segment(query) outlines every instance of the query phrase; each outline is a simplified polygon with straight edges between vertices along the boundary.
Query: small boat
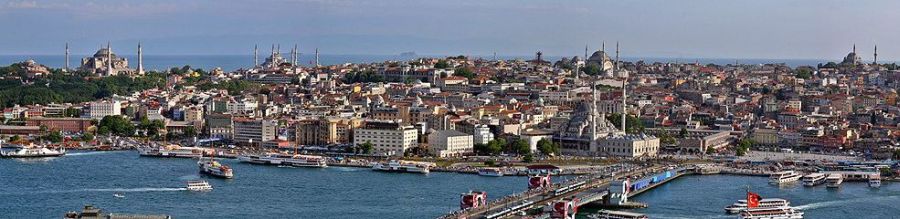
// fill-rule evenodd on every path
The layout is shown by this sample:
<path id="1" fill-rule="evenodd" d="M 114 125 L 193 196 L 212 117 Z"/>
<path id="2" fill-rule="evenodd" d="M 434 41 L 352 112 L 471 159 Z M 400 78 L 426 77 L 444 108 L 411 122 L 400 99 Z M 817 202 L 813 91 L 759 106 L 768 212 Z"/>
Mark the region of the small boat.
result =
<path id="1" fill-rule="evenodd" d="M 209 157 L 202 157 L 198 162 L 200 173 L 216 177 L 227 178 L 225 179 L 230 179 L 234 177 L 233 173 L 233 169 L 226 165 L 223 165 L 217 161 L 213 158 Z"/>
<path id="2" fill-rule="evenodd" d="M 264 154 L 247 154 L 239 155 L 238 158 L 239 161 L 242 162 L 254 164 L 271 165 L 281 165 L 284 159 L 279 157 L 274 153 L 268 153 Z"/>
<path id="3" fill-rule="evenodd" d="M 419 162 L 396 160 L 392 160 L 386 163 L 382 162 L 375 163 L 371 168 L 376 171 L 393 172 L 421 173 L 426 174 L 430 172 L 430 168 L 434 167 L 436 164 L 425 162 Z"/>
<path id="4" fill-rule="evenodd" d="M 202 157 L 205 151 L 210 149 L 206 149 L 197 147 L 184 147 L 176 145 L 169 145 L 164 147 L 142 147 L 138 148 L 140 156 L 153 157 L 160 157 L 183 158 L 198 158 Z"/>
<path id="5" fill-rule="evenodd" d="M 497 168 L 482 168 L 478 170 L 478 175 L 485 176 L 499 177 L 504 175 L 503 171 L 501 169 Z"/>
<path id="6" fill-rule="evenodd" d="M 308 155 L 300 154 L 296 154 L 292 155 L 285 155 L 279 156 L 283 158 L 282 164 L 298 167 L 315 167 L 322 168 L 327 167 L 327 163 L 325 158 L 321 156 Z"/>
<path id="7" fill-rule="evenodd" d="M 649 217 L 643 214 L 631 212 L 622 211 L 606 210 L 601 210 L 594 214 L 586 216 L 591 219 L 648 219 Z"/>
<path id="8" fill-rule="evenodd" d="M 788 207 L 790 206 L 790 202 L 784 199 L 776 198 L 767 198 L 759 200 L 759 204 L 758 207 L 763 208 Z M 726 207 L 723 209 L 729 214 L 737 214 L 742 211 L 747 209 L 747 199 L 743 199 L 739 200 L 733 204 Z"/>
<path id="9" fill-rule="evenodd" d="M 0 157 L 7 158 L 30 158 L 53 157 L 57 157 L 62 156 L 66 154 L 66 149 L 63 147 L 52 149 L 42 145 L 28 144 L 30 145 L 0 143 Z"/>
<path id="10" fill-rule="evenodd" d="M 792 207 L 776 207 L 772 208 L 751 208 L 743 210 L 740 214 L 738 218 L 741 219 L 803 219 L 804 212 L 796 208 Z"/>
<path id="11" fill-rule="evenodd" d="M 125 197 L 123 193 L 114 193 L 113 196 L 117 198 L 123 198 Z"/>
<path id="12" fill-rule="evenodd" d="M 200 180 L 196 181 L 188 181 L 186 189 L 189 191 L 210 191 L 213 189 L 211 185 L 206 181 Z"/>
<path id="13" fill-rule="evenodd" d="M 803 175 L 798 174 L 794 171 L 780 171 L 782 172 L 777 172 L 770 175 L 770 183 L 774 184 L 778 184 L 794 182 L 799 180 L 802 176 Z"/>
<path id="14" fill-rule="evenodd" d="M 868 179 L 868 183 L 869 187 L 875 188 L 879 188 L 880 187 L 882 183 L 880 174 L 876 173 L 877 174 L 873 174 L 869 175 Z"/>
<path id="15" fill-rule="evenodd" d="M 802 184 L 805 186 L 810 187 L 820 185 L 825 183 L 826 179 L 826 174 L 822 173 L 813 173 L 802 177 Z"/>
<path id="16" fill-rule="evenodd" d="M 839 188 L 841 185 L 843 181 L 843 175 L 839 173 L 831 173 L 833 174 L 829 174 L 826 179 L 826 187 L 831 188 Z"/>

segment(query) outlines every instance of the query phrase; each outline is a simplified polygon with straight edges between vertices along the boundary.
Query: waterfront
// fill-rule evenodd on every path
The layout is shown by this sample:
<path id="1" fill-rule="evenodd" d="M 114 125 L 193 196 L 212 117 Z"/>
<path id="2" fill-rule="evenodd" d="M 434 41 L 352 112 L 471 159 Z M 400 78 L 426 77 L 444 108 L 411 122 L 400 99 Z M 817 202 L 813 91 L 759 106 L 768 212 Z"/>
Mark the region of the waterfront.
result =
<path id="1" fill-rule="evenodd" d="M 139 157 L 136 151 L 97 152 L 75 151 L 63 157 L 37 160 L 0 159 L 0 203 L 0 218 L 60 218 L 66 211 L 79 210 L 86 204 L 92 204 L 109 212 L 170 214 L 175 218 L 381 218 L 433 218 L 458 208 L 459 194 L 471 189 L 487 191 L 489 200 L 525 190 L 527 180 L 523 177 L 486 177 L 468 174 L 434 172 L 427 175 L 374 172 L 365 168 L 331 167 L 323 169 L 307 168 L 284 168 L 244 164 L 231 160 L 223 161 L 235 169 L 235 180 L 225 180 L 206 178 L 215 189 L 205 194 L 180 190 L 186 181 L 199 178 L 195 159 L 166 159 Z M 125 198 L 112 197 L 115 192 L 124 192 Z"/>
<path id="2" fill-rule="evenodd" d="M 895 207 L 900 198 L 900 183 L 892 182 L 885 182 L 881 188 L 875 189 L 870 188 L 863 182 L 847 182 L 839 189 L 828 189 L 823 185 L 815 187 L 803 187 L 799 182 L 783 186 L 770 185 L 766 177 L 723 175 L 694 175 L 680 178 L 634 197 L 630 200 L 649 204 L 649 208 L 632 210 L 649 215 L 650 218 L 671 219 L 694 218 L 732 218 L 736 216 L 724 214 L 723 208 L 744 197 L 747 185 L 751 186 L 752 191 L 759 194 L 764 198 L 783 198 L 791 201 L 792 205 L 805 211 L 805 218 L 825 219 L 854 218 L 893 218 L 900 214 L 900 210 Z M 580 211 L 582 216 L 591 212 L 596 212 L 597 208 L 584 208 Z"/>

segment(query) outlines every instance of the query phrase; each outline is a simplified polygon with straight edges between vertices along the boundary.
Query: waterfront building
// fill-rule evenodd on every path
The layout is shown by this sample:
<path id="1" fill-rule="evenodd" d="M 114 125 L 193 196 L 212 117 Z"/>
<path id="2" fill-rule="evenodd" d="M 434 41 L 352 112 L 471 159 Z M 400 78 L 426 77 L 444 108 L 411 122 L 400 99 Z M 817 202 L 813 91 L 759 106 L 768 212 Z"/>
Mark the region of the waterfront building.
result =
<path id="1" fill-rule="evenodd" d="M 63 118 L 41 117 L 29 117 L 26 121 L 26 126 L 43 126 L 52 131 L 59 131 L 71 133 L 81 133 L 86 131 L 92 126 L 91 119 L 87 118 Z"/>
<path id="2" fill-rule="evenodd" d="M 395 122 L 367 121 L 363 127 L 354 129 L 353 141 L 354 145 L 360 145 L 368 142 L 373 145 L 372 153 L 378 155 L 402 155 L 410 148 L 417 146 L 418 134 L 418 130 L 412 126 L 399 124 Z"/>
<path id="3" fill-rule="evenodd" d="M 351 140 L 353 132 L 353 129 L 360 127 L 363 123 L 363 119 L 353 118 L 325 117 L 321 117 L 316 119 L 309 119 L 298 121 L 295 125 L 295 140 L 298 145 L 321 145 L 344 144 L 352 143 Z"/>
<path id="4" fill-rule="evenodd" d="M 234 129 L 233 134 L 233 141 L 239 144 L 254 146 L 260 145 L 264 142 L 276 139 L 277 129 L 277 121 L 266 119 L 255 119 L 239 117 L 233 119 L 233 125 Z"/>
<path id="5" fill-rule="evenodd" d="M 96 101 L 89 104 L 88 110 L 87 117 L 93 119 L 101 119 L 106 116 L 110 116 L 121 115 L 122 109 L 122 103 L 117 100 L 102 100 L 100 101 Z"/>
<path id="6" fill-rule="evenodd" d="M 473 142 L 473 136 L 465 133 L 454 130 L 442 130 L 438 131 L 435 131 L 429 134 L 428 137 L 429 148 L 435 156 L 441 157 L 458 156 L 466 155 L 474 153 Z"/>
<path id="7" fill-rule="evenodd" d="M 643 157 L 653 157 L 658 155 L 660 144 L 660 139 L 654 136 L 647 135 L 642 133 L 643 134 L 631 135 L 612 135 L 600 141 L 599 149 L 605 154 L 618 157 L 626 157 L 630 158 Z"/>
<path id="8" fill-rule="evenodd" d="M 206 131 L 211 138 L 232 139 L 234 130 L 233 125 L 233 116 L 229 114 L 211 113 L 205 117 L 206 128 L 205 126 Z"/>

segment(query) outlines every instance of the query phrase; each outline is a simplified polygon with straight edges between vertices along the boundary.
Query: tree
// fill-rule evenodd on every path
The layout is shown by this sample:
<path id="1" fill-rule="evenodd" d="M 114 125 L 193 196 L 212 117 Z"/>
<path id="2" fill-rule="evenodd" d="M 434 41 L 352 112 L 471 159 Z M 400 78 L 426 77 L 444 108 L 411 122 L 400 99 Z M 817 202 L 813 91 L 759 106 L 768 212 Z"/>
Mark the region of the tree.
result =
<path id="1" fill-rule="evenodd" d="M 449 63 L 448 63 L 444 60 L 439 60 L 434 66 L 434 68 L 439 69 L 446 69 L 450 67 Z"/>
<path id="2" fill-rule="evenodd" d="M 94 139 L 94 135 L 90 133 L 84 133 L 81 137 L 82 141 L 92 141 Z"/>
<path id="3" fill-rule="evenodd" d="M 713 154 L 717 152 L 715 148 L 711 147 L 708 147 L 706 151 L 706 154 Z"/>
<path id="4" fill-rule="evenodd" d="M 189 126 L 185 128 L 184 132 L 184 136 L 190 138 L 194 137 L 198 134 L 193 126 Z"/>
<path id="5" fill-rule="evenodd" d="M 44 136 L 45 141 L 46 140 L 55 143 L 61 142 L 63 139 L 63 137 L 60 131 L 54 131 Z"/>
<path id="6" fill-rule="evenodd" d="M 10 137 L 9 136 L 9 141 L 12 142 L 16 142 L 21 140 L 21 137 L 18 135 L 14 135 Z"/>
<path id="7" fill-rule="evenodd" d="M 113 116 L 106 116 L 101 120 L 99 125 L 98 134 L 104 135 L 108 133 L 120 136 L 130 136 L 134 134 L 135 128 L 133 124 L 129 121 L 123 117 L 119 115 L 115 115 Z"/>
<path id="8" fill-rule="evenodd" d="M 503 149 L 506 144 L 506 143 L 505 139 L 499 138 L 501 139 L 496 139 L 489 141 L 485 148 L 485 152 L 490 155 L 495 155 L 503 150 Z"/>
<path id="9" fill-rule="evenodd" d="M 810 69 L 806 68 L 799 68 L 795 70 L 796 77 L 799 78 L 806 79 L 810 79 L 812 76 L 812 72 Z"/>
<path id="10" fill-rule="evenodd" d="M 526 140 L 522 139 L 517 139 L 517 140 L 510 143 L 509 146 L 509 151 L 520 155 L 529 154 L 531 153 L 531 149 L 529 144 Z"/>
<path id="11" fill-rule="evenodd" d="M 559 152 L 559 145 L 547 139 L 542 139 L 537 142 L 537 149 L 543 154 L 547 155 L 551 155 L 558 154 Z"/>
<path id="12" fill-rule="evenodd" d="M 477 75 L 467 68 L 462 67 L 454 70 L 454 75 L 457 76 L 464 77 L 471 80 L 473 78 Z"/>
<path id="13" fill-rule="evenodd" d="M 78 109 L 72 107 L 68 107 L 70 108 L 65 109 L 64 113 L 64 117 L 78 117 L 81 115 L 81 111 L 82 110 Z"/>
<path id="14" fill-rule="evenodd" d="M 523 158 L 523 162 L 527 163 L 531 163 L 535 160 L 534 159 L 533 155 L 529 153 L 530 154 L 526 154 Z"/>
<path id="15" fill-rule="evenodd" d="M 369 141 L 366 141 L 366 142 L 359 145 L 359 150 L 357 150 L 363 154 L 369 154 L 371 153 L 373 148 L 373 144 Z"/>
<path id="16" fill-rule="evenodd" d="M 683 126 L 679 132 L 679 138 L 686 138 L 688 134 L 688 132 L 686 128 L 684 127 Z"/>

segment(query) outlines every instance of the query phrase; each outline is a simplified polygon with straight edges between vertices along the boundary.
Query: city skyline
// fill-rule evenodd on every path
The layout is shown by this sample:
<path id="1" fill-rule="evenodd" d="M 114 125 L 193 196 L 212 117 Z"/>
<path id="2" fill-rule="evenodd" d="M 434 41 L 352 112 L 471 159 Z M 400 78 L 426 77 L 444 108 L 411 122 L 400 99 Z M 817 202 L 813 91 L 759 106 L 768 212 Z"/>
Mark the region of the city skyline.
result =
<path id="1" fill-rule="evenodd" d="M 614 2 L 573 1 L 561 3 L 538 1 L 513 2 L 505 1 L 480 2 L 342 1 L 265 1 L 259 4 L 236 2 L 213 4 L 208 1 L 153 1 L 88 1 L 75 8 L 76 1 L 12 1 L 0 5 L 0 24 L 17 28 L 18 34 L 0 36 L 0 55 L 37 55 L 62 54 L 64 43 L 70 43 L 72 54 L 88 54 L 108 41 L 125 49 L 143 41 L 146 54 L 168 55 L 251 54 L 253 45 L 286 44 L 298 43 L 303 54 L 319 47 L 325 54 L 391 55 L 409 51 L 427 55 L 464 55 L 489 56 L 493 54 L 513 56 L 530 55 L 539 50 L 548 56 L 571 56 L 580 54 L 586 44 L 592 50 L 598 50 L 602 41 L 623 43 L 623 56 L 634 57 L 819 59 L 831 60 L 845 55 L 855 43 L 863 60 L 871 60 L 874 44 L 880 44 L 879 60 L 898 60 L 900 47 L 889 41 L 900 36 L 900 29 L 878 21 L 900 16 L 885 10 L 899 3 L 887 1 L 868 1 L 846 6 L 837 1 L 759 1 L 750 3 L 713 1 L 669 2 L 664 1 Z M 761 18 L 755 12 L 766 13 Z"/>

